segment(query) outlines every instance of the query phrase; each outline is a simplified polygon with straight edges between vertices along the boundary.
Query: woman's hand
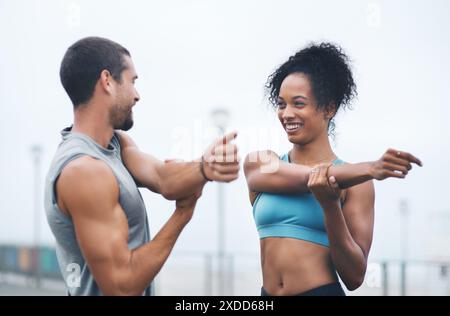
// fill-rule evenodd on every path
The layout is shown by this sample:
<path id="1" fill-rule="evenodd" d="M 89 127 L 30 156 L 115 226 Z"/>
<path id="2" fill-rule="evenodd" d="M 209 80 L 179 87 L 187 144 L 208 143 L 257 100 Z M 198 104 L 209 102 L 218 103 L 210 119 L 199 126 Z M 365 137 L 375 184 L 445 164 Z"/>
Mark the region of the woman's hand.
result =
<path id="1" fill-rule="evenodd" d="M 393 149 L 388 149 L 384 155 L 380 159 L 373 162 L 371 169 L 371 175 L 374 179 L 379 180 L 383 180 L 390 177 L 401 178 L 405 178 L 409 171 L 412 167 L 411 163 L 414 163 L 422 167 L 422 163 L 420 160 L 409 153 L 400 151 Z"/>
<path id="2" fill-rule="evenodd" d="M 340 197 L 342 192 L 334 176 L 327 177 L 328 169 L 332 164 L 330 163 L 328 164 L 321 164 L 316 166 L 311 169 L 308 183 L 308 187 L 315 197 L 323 207 L 327 207 L 333 205 L 339 204 Z"/>

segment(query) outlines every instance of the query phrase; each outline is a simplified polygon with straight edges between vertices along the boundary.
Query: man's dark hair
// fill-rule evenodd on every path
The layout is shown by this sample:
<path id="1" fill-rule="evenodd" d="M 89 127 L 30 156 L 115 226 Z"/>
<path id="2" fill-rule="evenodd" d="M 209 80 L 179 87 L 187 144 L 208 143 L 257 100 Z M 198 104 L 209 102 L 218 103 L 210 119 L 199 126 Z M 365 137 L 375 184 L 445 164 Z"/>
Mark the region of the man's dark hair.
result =
<path id="1" fill-rule="evenodd" d="M 129 51 L 119 44 L 108 39 L 97 37 L 87 37 L 76 42 L 68 48 L 63 58 L 60 69 L 60 78 L 63 86 L 72 101 L 74 108 L 89 101 L 93 95 L 95 86 L 103 70 L 108 70 L 116 81 L 121 83 L 121 76 L 122 72 L 126 67 L 124 60 L 124 56 L 130 56 Z"/>

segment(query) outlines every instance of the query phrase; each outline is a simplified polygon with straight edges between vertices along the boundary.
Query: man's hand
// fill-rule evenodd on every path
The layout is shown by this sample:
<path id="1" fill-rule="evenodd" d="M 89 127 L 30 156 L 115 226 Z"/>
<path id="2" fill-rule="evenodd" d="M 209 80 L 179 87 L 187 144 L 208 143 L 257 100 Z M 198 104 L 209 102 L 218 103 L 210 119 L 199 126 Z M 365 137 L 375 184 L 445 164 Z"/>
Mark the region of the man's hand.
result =
<path id="1" fill-rule="evenodd" d="M 409 153 L 404 152 L 393 149 L 389 149 L 380 159 L 375 161 L 372 163 L 371 174 L 374 179 L 379 180 L 383 180 L 390 177 L 401 178 L 405 178 L 409 171 L 412 167 L 411 163 L 414 163 L 422 167 L 422 162 L 417 158 Z"/>
<path id="2" fill-rule="evenodd" d="M 201 196 L 202 194 L 202 190 L 199 191 L 187 197 L 176 200 L 176 211 L 178 212 L 182 212 L 187 215 L 189 219 L 192 217 L 197 201 Z"/>
<path id="3" fill-rule="evenodd" d="M 329 164 L 322 164 L 318 165 L 311 169 L 308 183 L 308 187 L 322 206 L 322 207 L 326 207 L 338 203 L 341 195 L 341 191 L 336 180 L 334 176 L 330 176 L 328 179 L 328 168 L 333 164 Z"/>
<path id="4" fill-rule="evenodd" d="M 238 149 L 236 145 L 231 142 L 237 137 L 237 132 L 232 132 L 217 140 L 208 147 L 203 156 L 204 164 L 203 166 L 206 177 L 210 180 L 221 182 L 230 182 L 237 179 L 240 167 L 239 164 L 240 159 L 238 155 Z"/>

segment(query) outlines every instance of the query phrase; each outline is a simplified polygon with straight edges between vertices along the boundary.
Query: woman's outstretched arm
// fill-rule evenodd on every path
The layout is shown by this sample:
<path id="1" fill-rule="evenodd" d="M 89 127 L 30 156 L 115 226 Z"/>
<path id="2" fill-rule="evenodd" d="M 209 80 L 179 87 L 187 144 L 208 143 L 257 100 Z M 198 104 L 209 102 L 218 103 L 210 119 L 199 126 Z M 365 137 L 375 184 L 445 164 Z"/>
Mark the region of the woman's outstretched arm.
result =
<path id="1" fill-rule="evenodd" d="M 282 161 L 275 152 L 267 150 L 265 151 L 253 152 L 247 155 L 244 164 L 244 171 L 250 191 L 255 192 L 286 193 L 309 192 L 308 181 L 311 168 L 306 166 Z M 373 179 L 382 180 L 391 177 L 404 178 L 414 163 L 421 166 L 422 164 L 419 159 L 408 153 L 392 149 L 390 149 L 379 159 L 374 161 L 351 164 L 346 164 L 335 166 L 331 166 L 328 171 L 330 176 L 334 176 L 341 189 L 345 189 L 355 185 L 360 184 Z"/>

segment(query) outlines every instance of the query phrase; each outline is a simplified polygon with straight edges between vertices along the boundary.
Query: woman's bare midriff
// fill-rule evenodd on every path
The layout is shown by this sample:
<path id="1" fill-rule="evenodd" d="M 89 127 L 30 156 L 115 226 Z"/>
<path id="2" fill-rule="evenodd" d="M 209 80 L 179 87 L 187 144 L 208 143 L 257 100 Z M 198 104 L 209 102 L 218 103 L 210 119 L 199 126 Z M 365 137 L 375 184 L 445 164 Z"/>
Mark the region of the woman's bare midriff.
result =
<path id="1" fill-rule="evenodd" d="M 261 240 L 261 260 L 263 275 L 263 288 L 271 295 L 293 295 L 304 292 L 323 285 L 336 282 L 338 279 L 331 258 L 329 250 L 327 247 L 301 240 L 290 238 L 269 237 Z"/>

